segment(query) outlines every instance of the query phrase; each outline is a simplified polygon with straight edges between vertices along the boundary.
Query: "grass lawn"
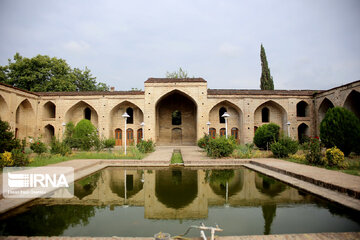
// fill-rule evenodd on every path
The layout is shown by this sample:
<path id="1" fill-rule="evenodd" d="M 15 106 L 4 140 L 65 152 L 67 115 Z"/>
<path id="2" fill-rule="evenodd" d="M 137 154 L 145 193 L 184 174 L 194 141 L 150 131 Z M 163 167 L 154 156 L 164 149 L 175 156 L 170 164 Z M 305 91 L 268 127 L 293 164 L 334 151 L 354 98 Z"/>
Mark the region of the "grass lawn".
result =
<path id="1" fill-rule="evenodd" d="M 344 169 L 337 167 L 333 167 L 325 166 L 313 165 L 315 166 L 337 171 L 343 172 L 348 174 L 360 176 L 360 155 L 350 155 L 349 157 L 345 157 L 345 162 L 348 163 L 348 167 L 345 169 Z M 293 162 L 302 164 L 309 165 L 306 160 L 295 158 L 290 158 L 292 157 L 286 159 L 282 159 L 285 160 Z"/>
<path id="2" fill-rule="evenodd" d="M 176 164 L 183 163 L 182 156 L 180 152 L 174 152 L 171 159 L 171 164 Z"/>
<path id="3" fill-rule="evenodd" d="M 141 159 L 146 155 L 140 152 L 139 152 L 137 148 L 133 147 L 129 147 L 127 150 L 127 156 L 125 156 L 124 152 L 119 150 L 120 151 L 104 152 L 84 152 L 80 151 L 78 152 L 74 152 L 67 156 L 44 154 L 37 156 L 36 154 L 31 157 L 34 160 L 27 166 L 31 167 L 35 167 L 48 165 L 70 160 L 79 159 Z"/>

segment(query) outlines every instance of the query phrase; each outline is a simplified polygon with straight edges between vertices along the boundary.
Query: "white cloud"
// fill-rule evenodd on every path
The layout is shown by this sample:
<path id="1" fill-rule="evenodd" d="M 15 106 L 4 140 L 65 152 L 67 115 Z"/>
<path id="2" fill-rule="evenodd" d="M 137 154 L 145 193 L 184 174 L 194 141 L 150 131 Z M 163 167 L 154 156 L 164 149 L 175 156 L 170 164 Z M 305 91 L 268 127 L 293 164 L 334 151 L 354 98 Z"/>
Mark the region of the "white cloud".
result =
<path id="1" fill-rule="evenodd" d="M 219 53 L 222 55 L 229 57 L 234 57 L 239 56 L 241 52 L 241 48 L 239 46 L 228 43 L 222 43 L 219 48 Z"/>
<path id="2" fill-rule="evenodd" d="M 65 48 L 63 49 L 73 52 L 81 53 L 87 51 L 90 47 L 90 46 L 87 42 L 83 41 L 70 41 L 66 43 L 65 43 L 63 47 Z"/>

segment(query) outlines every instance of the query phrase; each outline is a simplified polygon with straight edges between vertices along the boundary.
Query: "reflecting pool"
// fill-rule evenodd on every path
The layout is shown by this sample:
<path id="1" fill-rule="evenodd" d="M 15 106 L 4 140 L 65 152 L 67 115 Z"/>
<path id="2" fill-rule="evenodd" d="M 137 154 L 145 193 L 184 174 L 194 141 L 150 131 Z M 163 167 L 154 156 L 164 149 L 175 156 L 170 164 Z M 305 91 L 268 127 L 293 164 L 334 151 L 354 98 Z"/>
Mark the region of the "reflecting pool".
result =
<path id="1" fill-rule="evenodd" d="M 0 216 L 0 235 L 55 236 L 118 236 L 149 237 L 158 232 L 169 232 L 172 236 L 183 234 L 190 225 L 199 225 L 203 222 L 206 226 L 213 226 L 217 224 L 225 230 L 217 235 L 236 235 L 331 232 L 360 231 L 360 220 L 359 213 L 345 208 L 294 188 L 274 179 L 245 168 L 227 169 L 198 169 L 176 168 L 154 169 L 129 169 L 111 167 L 105 169 L 74 183 L 75 196 L 70 199 L 38 199 L 9 213 Z M 199 236 L 199 232 L 192 229 L 187 236 Z"/>

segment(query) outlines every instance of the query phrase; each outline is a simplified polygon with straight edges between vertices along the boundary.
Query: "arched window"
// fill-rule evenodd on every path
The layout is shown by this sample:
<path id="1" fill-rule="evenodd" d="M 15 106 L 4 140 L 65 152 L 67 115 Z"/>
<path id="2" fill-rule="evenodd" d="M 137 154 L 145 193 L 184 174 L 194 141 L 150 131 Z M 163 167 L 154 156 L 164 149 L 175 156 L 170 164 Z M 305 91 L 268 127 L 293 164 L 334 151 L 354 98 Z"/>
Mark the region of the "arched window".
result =
<path id="1" fill-rule="evenodd" d="M 307 117 L 308 115 L 308 104 L 306 102 L 302 101 L 300 101 L 297 105 L 297 117 Z"/>
<path id="2" fill-rule="evenodd" d="M 172 114 L 172 125 L 181 125 L 182 121 L 181 116 L 181 112 L 177 110 L 175 110 Z"/>
<path id="3" fill-rule="evenodd" d="M 269 109 L 266 107 L 265 106 L 262 110 L 262 122 L 269 122 Z"/>
<path id="4" fill-rule="evenodd" d="M 84 114 L 84 118 L 88 120 L 91 120 L 91 109 L 87 107 L 86 109 L 85 107 Z"/>
<path id="5" fill-rule="evenodd" d="M 127 120 L 128 125 L 129 124 L 133 124 L 134 120 L 133 115 L 133 109 L 130 107 L 126 109 L 127 114 L 131 117 L 128 117 Z"/>
<path id="6" fill-rule="evenodd" d="M 219 122 L 221 123 L 225 123 L 225 118 L 221 116 L 226 112 L 227 112 L 226 108 L 225 107 L 221 107 L 219 110 Z"/>

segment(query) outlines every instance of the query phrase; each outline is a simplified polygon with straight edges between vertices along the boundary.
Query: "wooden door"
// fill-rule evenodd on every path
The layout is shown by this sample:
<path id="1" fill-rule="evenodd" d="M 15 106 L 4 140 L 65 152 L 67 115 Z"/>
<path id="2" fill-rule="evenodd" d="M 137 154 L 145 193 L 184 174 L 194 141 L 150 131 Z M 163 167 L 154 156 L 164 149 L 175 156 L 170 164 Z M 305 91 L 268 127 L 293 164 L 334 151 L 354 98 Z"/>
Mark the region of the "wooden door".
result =
<path id="1" fill-rule="evenodd" d="M 216 129 L 214 128 L 210 128 L 209 131 L 210 138 L 211 136 L 214 140 L 216 136 Z"/>
<path id="2" fill-rule="evenodd" d="M 239 132 L 238 128 L 232 128 L 231 131 L 231 137 L 232 135 L 235 139 L 237 143 L 239 143 L 239 139 L 240 141 L 239 136 Z"/>
<path id="3" fill-rule="evenodd" d="M 115 132 L 115 141 L 116 139 L 115 145 L 117 146 L 121 146 L 122 144 L 122 130 L 120 129 L 116 129 Z"/>
<path id="4" fill-rule="evenodd" d="M 127 146 L 132 145 L 134 142 L 133 130 L 130 128 L 128 129 L 127 130 L 127 137 L 126 142 L 127 140 Z"/>
<path id="5" fill-rule="evenodd" d="M 220 136 L 226 136 L 226 129 L 225 128 L 221 128 L 220 131 Z"/>
<path id="6" fill-rule="evenodd" d="M 137 143 L 139 143 L 142 139 L 143 136 L 142 129 L 138 129 L 137 132 Z"/>

